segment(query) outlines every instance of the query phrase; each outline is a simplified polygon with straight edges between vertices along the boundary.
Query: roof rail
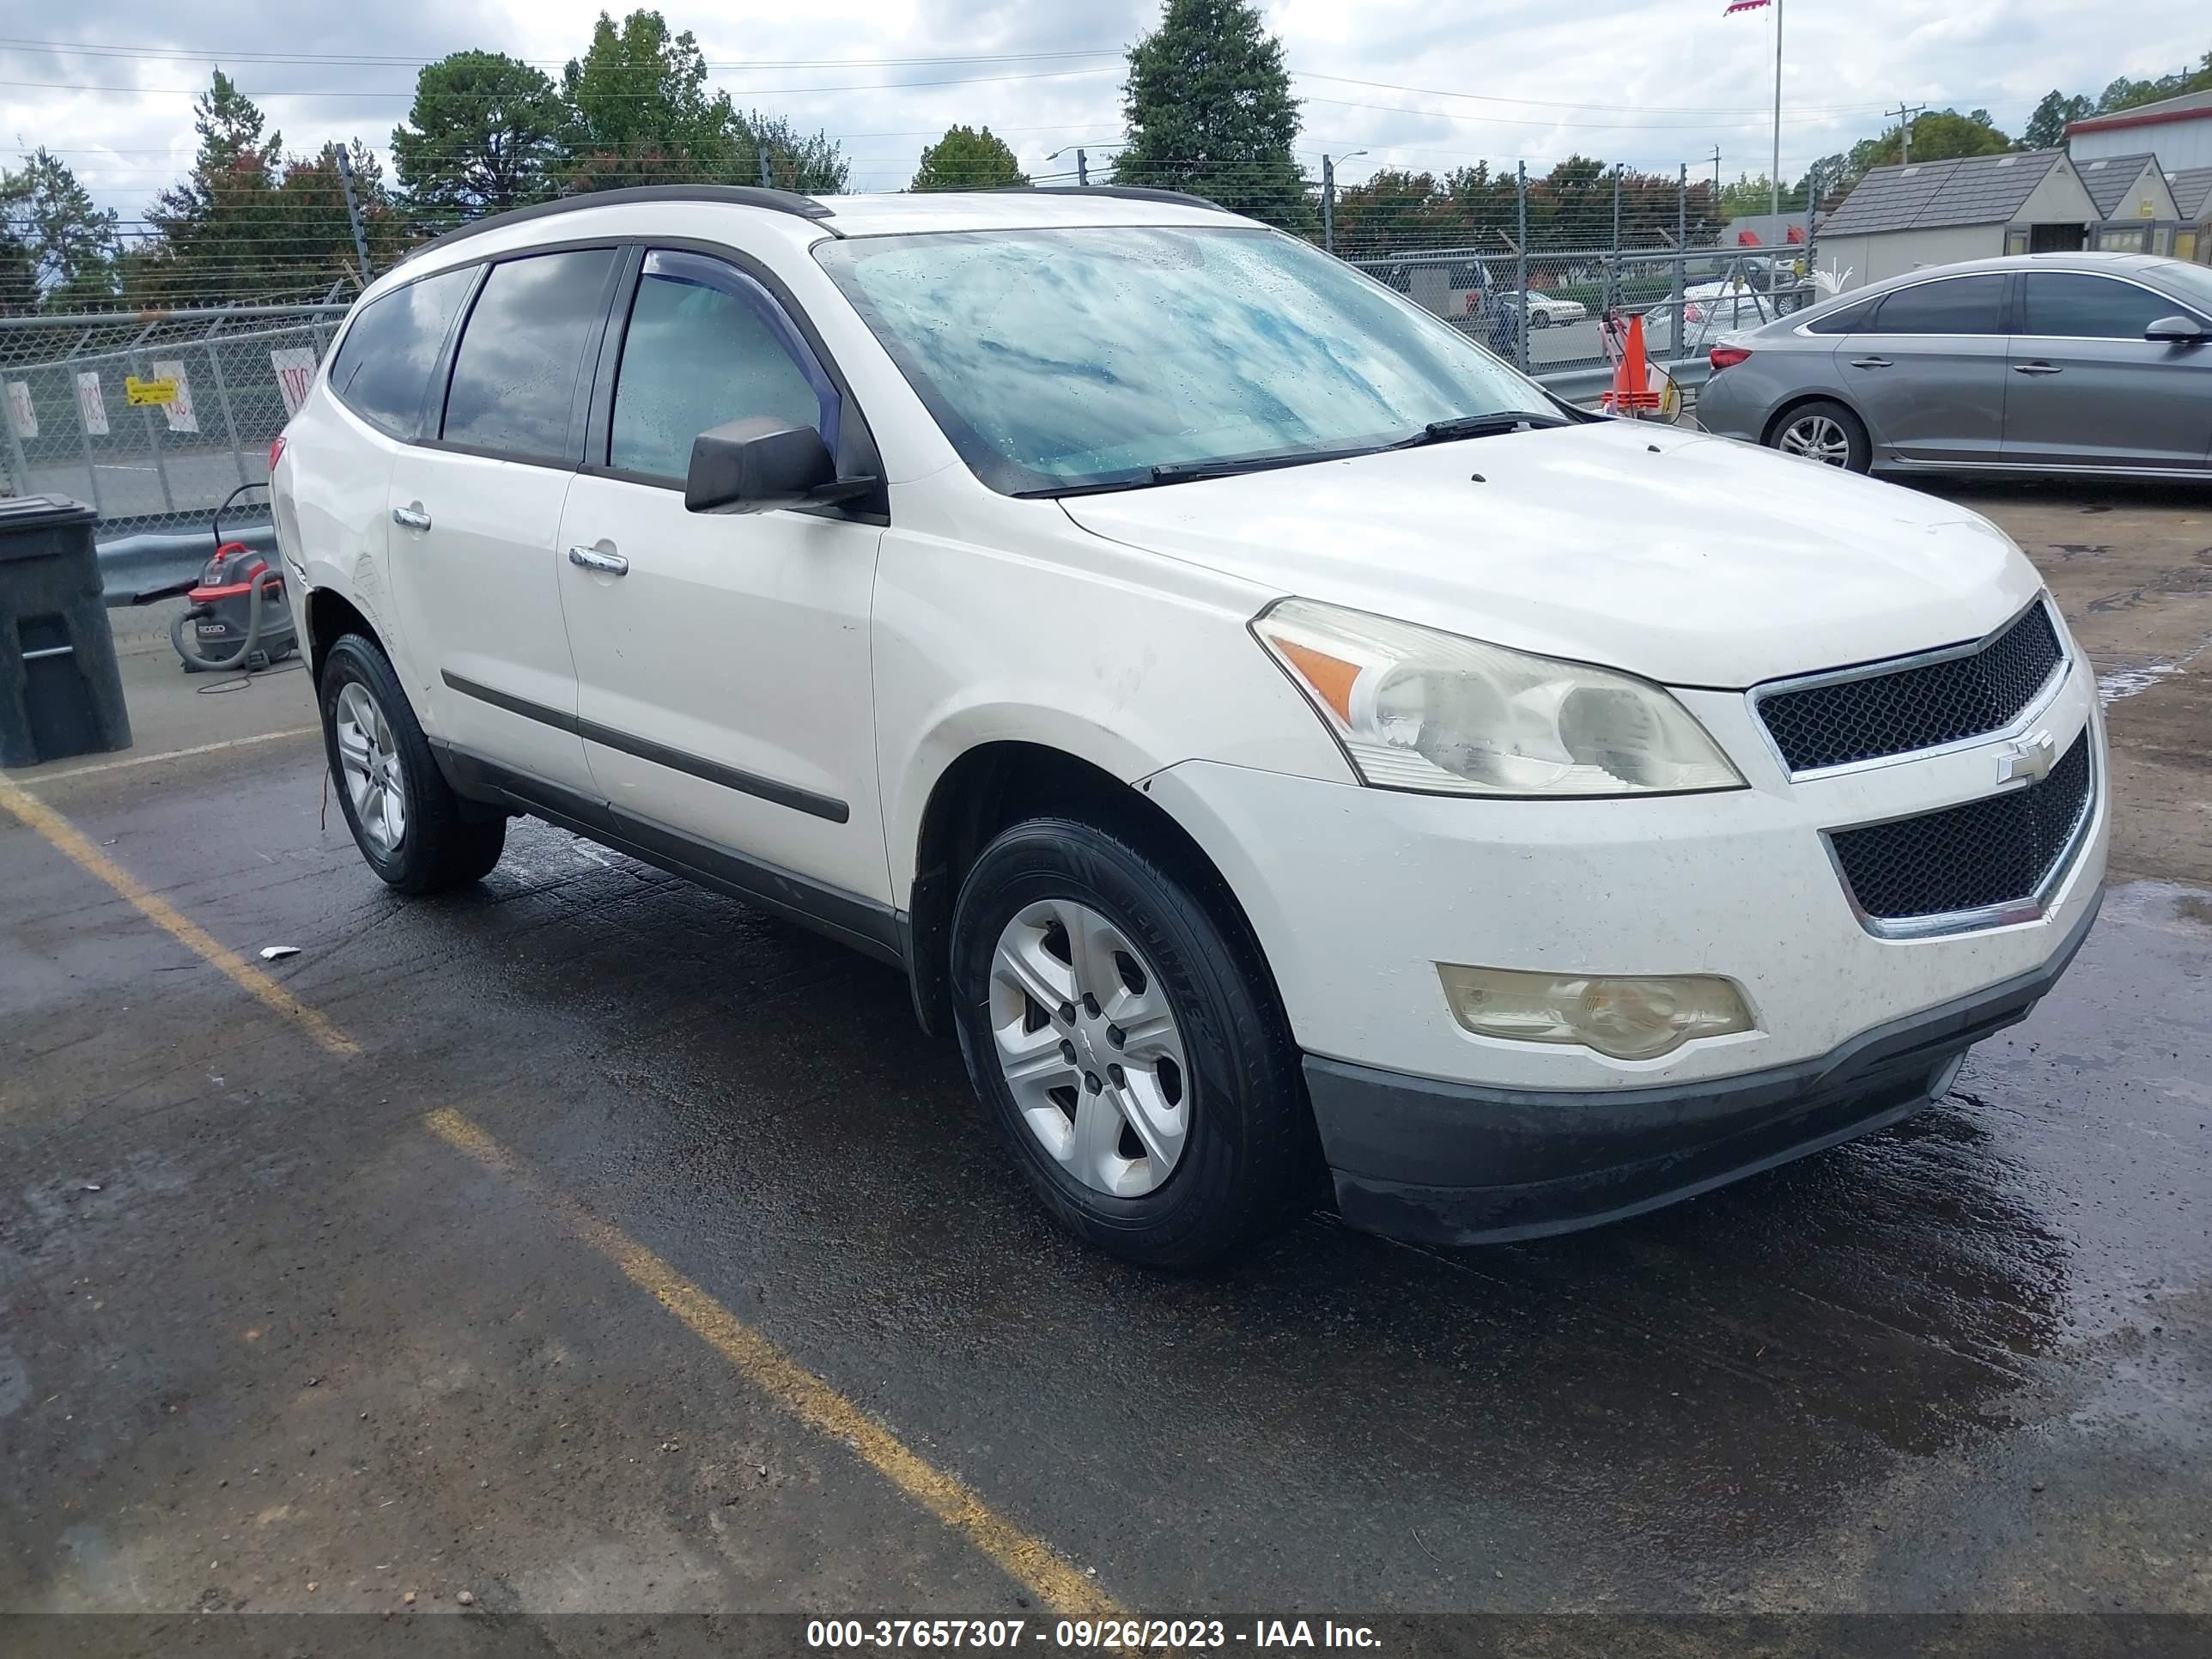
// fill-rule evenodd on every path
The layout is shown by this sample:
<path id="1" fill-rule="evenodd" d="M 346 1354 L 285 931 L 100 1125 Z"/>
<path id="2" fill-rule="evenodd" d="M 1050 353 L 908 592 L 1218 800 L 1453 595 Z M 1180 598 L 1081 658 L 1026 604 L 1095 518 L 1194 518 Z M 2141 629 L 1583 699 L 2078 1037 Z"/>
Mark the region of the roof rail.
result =
<path id="1" fill-rule="evenodd" d="M 1129 185 L 1025 185 L 1002 187 L 1014 192 L 1077 197 L 1099 197 L 1149 201 L 1195 207 L 1226 213 L 1232 210 L 1223 208 L 1217 203 L 1194 194 L 1170 190 Z"/>
<path id="2" fill-rule="evenodd" d="M 785 213 L 818 222 L 830 219 L 834 210 L 818 200 L 804 193 L 752 186 L 708 185 L 662 185 L 580 193 L 502 212 L 464 225 L 408 251 L 405 259 L 497 228 L 587 208 L 646 202 L 702 202 L 752 207 Z M 841 234 L 832 226 L 823 226 L 834 235 Z"/>

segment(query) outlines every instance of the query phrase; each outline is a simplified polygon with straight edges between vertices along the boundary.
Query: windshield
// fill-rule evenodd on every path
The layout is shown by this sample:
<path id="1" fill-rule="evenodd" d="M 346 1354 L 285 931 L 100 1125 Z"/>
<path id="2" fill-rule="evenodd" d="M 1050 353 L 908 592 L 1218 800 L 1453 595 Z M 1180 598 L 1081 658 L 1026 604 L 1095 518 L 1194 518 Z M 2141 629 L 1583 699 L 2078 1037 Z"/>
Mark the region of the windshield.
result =
<path id="1" fill-rule="evenodd" d="M 815 255 L 866 319 L 973 470 L 990 487 L 1011 495 L 1153 483 L 1155 468 L 1187 476 L 1193 467 L 1350 453 L 1417 437 L 1431 422 L 1511 410 L 1557 411 L 1543 392 L 1443 323 L 1322 252 L 1263 228 L 1121 227 L 858 238 L 819 244 Z"/>

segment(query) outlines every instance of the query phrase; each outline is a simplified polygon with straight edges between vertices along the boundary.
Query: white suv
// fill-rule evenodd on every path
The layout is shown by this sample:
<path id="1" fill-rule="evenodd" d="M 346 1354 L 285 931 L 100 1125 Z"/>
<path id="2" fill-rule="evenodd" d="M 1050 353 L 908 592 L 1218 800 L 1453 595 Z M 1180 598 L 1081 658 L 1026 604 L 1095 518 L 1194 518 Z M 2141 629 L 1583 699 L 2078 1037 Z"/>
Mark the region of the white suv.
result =
<path id="1" fill-rule="evenodd" d="M 1700 434 L 1584 416 L 1349 265 L 1193 198 L 1107 189 L 842 198 L 694 187 L 613 191 L 501 216 L 429 245 L 364 295 L 282 447 L 275 512 L 346 817 L 371 867 L 410 893 L 474 881 L 495 866 L 508 817 L 527 813 L 826 933 L 905 970 L 923 1026 L 952 1033 L 1014 1160 L 1062 1223 L 1106 1250 L 1164 1265 L 1218 1256 L 1328 1190 L 1352 1225 L 1449 1242 L 1534 1237 L 1642 1211 L 1905 1118 L 1943 1092 L 1968 1044 L 2023 1015 L 2063 970 L 2098 908 L 2108 820 L 2095 684 L 2026 557 L 1988 522 L 1944 501 Z"/>

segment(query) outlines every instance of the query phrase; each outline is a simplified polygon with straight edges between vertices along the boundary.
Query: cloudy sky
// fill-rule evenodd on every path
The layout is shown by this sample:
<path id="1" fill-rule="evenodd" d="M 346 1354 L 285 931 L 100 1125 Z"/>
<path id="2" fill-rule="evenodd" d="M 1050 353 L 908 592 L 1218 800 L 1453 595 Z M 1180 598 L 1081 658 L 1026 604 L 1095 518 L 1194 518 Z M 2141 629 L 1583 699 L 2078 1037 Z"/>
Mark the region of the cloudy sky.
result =
<path id="1" fill-rule="evenodd" d="M 1723 0 L 1264 0 L 1304 100 L 1301 157 L 1317 173 L 1322 153 L 1368 152 L 1344 170 L 1347 182 L 1382 164 L 1440 172 L 1480 159 L 1539 169 L 1574 153 L 1670 172 L 1680 161 L 1709 175 L 1716 145 L 1725 176 L 1765 172 L 1771 137 L 1772 11 L 1722 17 Z M 256 0 L 80 0 L 65 7 L 23 7 L 0 47 L 0 142 L 59 151 L 103 201 L 131 221 L 192 155 L 191 99 L 218 62 L 259 102 L 295 152 L 356 134 L 384 150 L 410 98 L 414 66 L 456 48 L 484 47 L 541 63 L 551 75 L 583 46 L 599 6 L 585 0 L 381 0 L 371 5 Z M 1158 0 L 678 0 L 663 8 L 673 27 L 690 28 L 738 105 L 779 112 L 842 140 L 858 190 L 902 187 L 921 146 L 951 122 L 988 123 L 1014 146 L 1034 176 L 1073 168 L 1072 146 L 1088 146 L 1094 166 L 1120 137 L 1121 51 L 1158 18 Z M 2203 0 L 2142 0 L 2122 12 L 2091 0 L 1789 0 L 1782 147 L 1784 175 L 1884 125 L 1883 110 L 1899 101 L 1989 110 L 2014 131 L 2045 90 L 2096 91 L 2116 76 L 2164 74 L 2212 49 Z"/>

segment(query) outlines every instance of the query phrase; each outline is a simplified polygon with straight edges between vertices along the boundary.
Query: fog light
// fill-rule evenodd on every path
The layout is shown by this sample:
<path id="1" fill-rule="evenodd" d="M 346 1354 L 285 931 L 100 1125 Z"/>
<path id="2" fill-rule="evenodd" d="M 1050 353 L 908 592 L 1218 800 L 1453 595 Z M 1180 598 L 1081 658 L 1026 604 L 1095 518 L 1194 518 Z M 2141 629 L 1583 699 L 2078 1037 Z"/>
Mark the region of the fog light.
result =
<path id="1" fill-rule="evenodd" d="M 1648 1060 L 1670 1053 L 1689 1040 L 1754 1029 L 1747 1006 L 1733 982 L 1717 976 L 1628 977 L 1573 975 L 1439 964 L 1439 974 L 1453 1014 L 1465 1029 L 1478 1035 L 1519 1041 L 1581 1045 L 1616 1059 Z"/>

